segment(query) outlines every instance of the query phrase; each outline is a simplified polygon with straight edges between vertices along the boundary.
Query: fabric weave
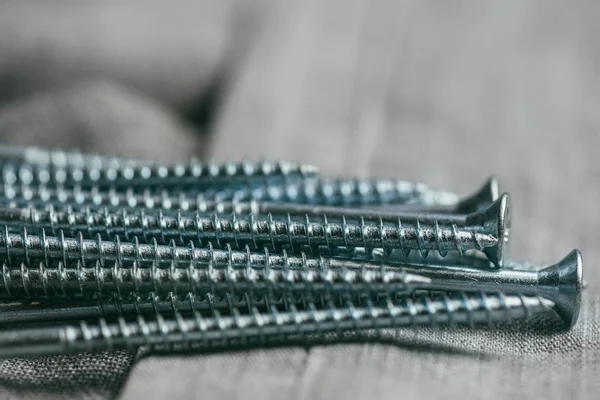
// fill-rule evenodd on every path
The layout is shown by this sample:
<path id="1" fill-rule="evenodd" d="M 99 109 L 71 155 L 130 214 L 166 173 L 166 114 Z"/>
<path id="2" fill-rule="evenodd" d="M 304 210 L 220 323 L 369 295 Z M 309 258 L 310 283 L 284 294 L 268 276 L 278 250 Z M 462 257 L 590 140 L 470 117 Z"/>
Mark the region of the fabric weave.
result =
<path id="1" fill-rule="evenodd" d="M 600 200 L 600 167 L 597 163 L 600 87 L 597 19 L 600 8 L 595 2 L 532 2 L 506 1 L 489 4 L 373 0 L 309 0 L 252 5 L 237 3 L 230 9 L 237 16 L 256 6 L 258 19 L 240 32 L 219 23 L 237 18 L 210 19 L 213 6 L 217 15 L 225 15 L 216 2 L 202 2 L 205 11 L 196 13 L 199 36 L 208 22 L 216 24 L 215 32 L 236 32 L 226 44 L 217 38 L 178 48 L 172 38 L 145 46 L 165 55 L 157 65 L 128 46 L 129 62 L 111 62 L 111 51 L 97 57 L 60 53 L 68 62 L 40 63 L 40 72 L 51 66 L 47 81 L 31 80 L 37 35 L 18 26 L 36 7 L 12 6 L 8 24 L 0 24 L 0 80 L 23 90 L 7 90 L 0 111 L 0 138 L 23 144 L 55 143 L 60 147 L 167 160 L 182 160 L 193 153 L 214 159 L 279 158 L 317 164 L 326 175 L 397 177 L 467 194 L 492 174 L 498 175 L 502 190 L 512 195 L 511 257 L 546 264 L 557 262 L 574 247 L 583 252 L 586 287 L 579 324 L 566 333 L 555 316 L 493 328 L 424 328 L 385 332 L 383 338 L 363 343 L 249 349 L 188 355 L 158 355 L 119 353 L 0 361 L 0 397 L 27 398 L 243 398 L 430 398 L 461 399 L 596 398 L 600 387 L 600 285 L 597 205 Z M 182 116 L 225 65 L 229 75 L 208 144 Z M 97 64 L 94 76 L 78 76 L 78 85 L 57 79 L 77 67 L 84 71 L 91 60 Z M 35 18 L 44 33 L 53 31 L 53 19 Z M 70 35 L 47 36 L 43 49 L 52 48 L 52 40 L 67 40 Z M 176 33 L 177 24 L 165 21 L 162 29 Z M 143 12 L 160 15 L 160 9 L 149 5 Z M 139 65 L 140 78 L 128 70 L 131 65 Z M 185 68 L 186 53 L 193 53 L 193 61 Z M 230 59 L 230 45 L 241 55 Z M 79 18 L 90 18 L 94 13 L 80 12 Z M 194 37 L 193 24 L 183 32 Z M 143 23 L 130 17 L 125 25 Z"/>

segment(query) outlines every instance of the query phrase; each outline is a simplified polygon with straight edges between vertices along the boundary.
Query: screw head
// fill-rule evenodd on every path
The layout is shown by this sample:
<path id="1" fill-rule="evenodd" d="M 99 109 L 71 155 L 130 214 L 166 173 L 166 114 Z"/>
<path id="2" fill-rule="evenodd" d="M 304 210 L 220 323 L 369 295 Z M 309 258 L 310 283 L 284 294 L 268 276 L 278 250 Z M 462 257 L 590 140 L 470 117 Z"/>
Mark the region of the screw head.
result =
<path id="1" fill-rule="evenodd" d="M 571 327 L 577 322 L 581 305 L 581 298 L 583 286 L 583 262 L 581 253 L 575 249 L 570 252 L 569 254 L 556 264 L 545 268 L 539 271 L 539 280 L 540 294 L 555 303 L 555 309 L 558 314 L 563 320 L 566 327 Z"/>
<path id="2" fill-rule="evenodd" d="M 510 230 L 510 198 L 508 194 L 504 193 L 485 210 L 481 212 L 475 212 L 466 217 L 466 224 L 479 228 L 482 233 L 490 234 L 497 238 L 498 243 L 494 246 L 483 249 L 483 251 L 491 262 L 498 267 L 503 266 L 506 258 L 507 248 Z"/>
<path id="3" fill-rule="evenodd" d="M 491 176 L 476 192 L 460 200 L 456 207 L 456 211 L 461 214 L 467 214 L 485 210 L 492 203 L 499 199 L 499 186 L 497 178 L 495 176 Z"/>

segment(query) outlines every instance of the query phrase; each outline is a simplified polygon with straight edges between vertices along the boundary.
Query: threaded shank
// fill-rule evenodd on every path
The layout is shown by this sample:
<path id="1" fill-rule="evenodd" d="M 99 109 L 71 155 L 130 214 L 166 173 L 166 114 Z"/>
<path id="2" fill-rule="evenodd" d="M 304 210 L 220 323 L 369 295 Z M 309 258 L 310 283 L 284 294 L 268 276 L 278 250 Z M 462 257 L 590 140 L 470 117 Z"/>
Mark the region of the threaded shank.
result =
<path id="1" fill-rule="evenodd" d="M 134 323 L 121 318 L 114 325 L 101 318 L 96 324 L 83 323 L 55 328 L 24 329 L 8 332 L 0 332 L 0 357 L 34 354 L 51 354 L 120 348 L 134 348 L 141 345 L 166 345 L 199 343 L 202 347 L 238 341 L 245 343 L 249 340 L 266 341 L 273 338 L 285 339 L 292 335 L 304 335 L 371 329 L 395 328 L 407 326 L 488 323 L 527 316 L 544 311 L 553 306 L 552 302 L 537 297 L 501 295 L 474 295 L 462 294 L 455 298 L 444 296 L 440 298 L 425 297 L 416 301 L 409 298 L 397 303 L 389 299 L 384 306 L 369 304 L 364 307 L 357 307 L 349 301 L 343 308 L 330 305 L 321 310 L 314 304 L 309 304 L 305 311 L 294 308 L 290 311 L 280 312 L 273 308 L 267 312 L 260 312 L 255 309 L 251 314 L 242 314 L 234 311 L 233 315 L 224 316 L 217 312 L 210 317 L 203 317 L 197 311 L 192 318 L 185 318 L 178 313 L 174 318 L 165 318 L 160 315 L 154 320 L 146 320 L 140 316 Z"/>
<path id="2" fill-rule="evenodd" d="M 136 207 L 193 210 L 202 210 L 202 203 L 207 200 L 247 202 L 251 200 L 333 206 L 348 205 L 401 204 L 419 204 L 423 206 L 452 205 L 458 203 L 458 197 L 451 193 L 433 191 L 423 184 L 403 181 L 349 179 L 343 180 L 306 179 L 283 182 L 269 181 L 268 185 L 241 186 L 233 188 L 195 185 L 188 193 L 182 192 L 174 195 L 167 191 L 157 192 L 156 185 L 149 187 L 141 187 L 128 184 L 109 188 L 96 185 L 67 185 L 54 182 L 22 184 L 32 179 L 16 179 L 13 173 L 13 178 L 4 180 L 4 184 L 0 187 L 0 194 L 17 206 L 30 205 L 44 206 L 50 202 L 57 206 L 75 206 Z"/>
<path id="3" fill-rule="evenodd" d="M 9 184 L 38 184 L 90 187 L 96 186 L 101 188 L 120 187 L 137 187 L 158 186 L 165 187 L 229 185 L 233 183 L 253 184 L 276 183 L 280 184 L 289 179 L 315 176 L 318 168 L 306 165 L 299 165 L 285 161 L 253 163 L 249 162 L 220 164 L 214 163 L 205 164 L 193 161 L 186 165 L 182 164 L 173 166 L 157 164 L 139 165 L 119 165 L 112 167 L 93 168 L 89 166 L 75 167 L 70 166 L 49 168 L 43 165 L 5 163 L 2 168 L 2 183 Z"/>
<path id="4" fill-rule="evenodd" d="M 382 248 L 386 250 L 400 249 L 407 255 L 412 250 L 418 250 L 424 258 L 431 249 L 437 251 L 443 256 L 449 251 L 481 250 L 498 244 L 498 238 L 490 234 L 482 233 L 480 228 L 457 223 L 453 220 L 430 220 L 422 221 L 417 218 L 399 216 L 396 222 L 380 219 L 376 222 L 358 218 L 360 223 L 348 222 L 342 216 L 341 221 L 328 222 L 326 216 L 320 221 L 311 220 L 307 215 L 305 219 L 289 217 L 285 220 L 277 219 L 270 215 L 262 219 L 233 213 L 230 217 L 224 218 L 215 213 L 211 217 L 199 212 L 194 217 L 179 212 L 176 216 L 142 211 L 132 213 L 125 209 L 118 213 L 111 213 L 108 209 L 103 213 L 89 213 L 44 211 L 20 209 L 2 209 L 0 213 L 0 222 L 15 226 L 25 226 L 36 234 L 46 229 L 57 235 L 62 229 L 74 234 L 81 232 L 90 237 L 100 235 L 106 239 L 120 234 L 127 239 L 135 237 L 156 238 L 164 243 L 174 239 L 183 244 L 191 240 L 199 244 L 213 243 L 220 247 L 227 242 L 237 247 L 248 245 L 258 248 L 268 245 L 277 247 L 289 245 L 292 249 L 298 246 L 326 246 L 330 248 L 347 247 Z"/>
<path id="5" fill-rule="evenodd" d="M 2 269 L 0 296 L 18 298 L 46 298 L 100 295 L 108 295 L 114 292 L 124 294 L 134 291 L 143 294 L 152 292 L 165 294 L 171 292 L 178 294 L 192 293 L 196 295 L 211 293 L 220 298 L 226 294 L 239 295 L 246 293 L 252 296 L 274 293 L 288 293 L 292 294 L 307 293 L 315 294 L 366 293 L 406 293 L 413 290 L 412 282 L 425 279 L 399 271 L 389 271 L 378 269 L 368 269 L 322 268 L 310 268 L 307 262 L 299 269 L 264 268 L 264 264 L 250 265 L 245 268 L 216 268 L 211 264 L 205 267 L 193 266 L 186 268 L 177 268 L 174 264 L 169 268 L 142 268 L 134 263 L 130 266 L 119 266 L 116 262 L 110 267 L 102 267 L 98 261 L 89 267 L 83 266 L 80 261 L 70 262 L 66 265 L 61 261 L 55 268 L 47 268 L 42 261 L 37 268 L 31 268 L 23 264 L 18 268 L 10 268 L 5 262 Z"/>

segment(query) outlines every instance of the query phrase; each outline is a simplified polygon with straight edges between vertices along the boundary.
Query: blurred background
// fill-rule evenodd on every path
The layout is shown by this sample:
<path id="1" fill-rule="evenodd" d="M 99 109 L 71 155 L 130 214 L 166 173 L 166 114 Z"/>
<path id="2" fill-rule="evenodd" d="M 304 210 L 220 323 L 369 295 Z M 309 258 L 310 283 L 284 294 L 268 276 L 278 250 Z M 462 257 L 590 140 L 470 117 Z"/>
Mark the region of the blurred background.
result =
<path id="1" fill-rule="evenodd" d="M 554 263 L 576 247 L 583 251 L 588 285 L 581 322 L 571 333 L 541 338 L 530 333 L 415 331 L 401 335 L 404 346 L 346 346 L 322 349 L 279 349 L 189 358 L 146 358 L 133 367 L 135 355 L 60 358 L 64 372 L 49 371 L 47 363 L 26 362 L 27 377 L 16 378 L 5 363 L 0 379 L 8 394 L 47 397 L 49 388 L 59 397 L 72 388 L 92 397 L 173 397 L 211 393 L 207 397 L 231 398 L 251 394 L 275 398 L 396 397 L 399 391 L 417 396 L 432 395 L 443 386 L 446 398 L 495 398 L 495 394 L 518 398 L 531 395 L 561 398 L 563 394 L 585 397 L 594 391 L 600 366 L 598 306 L 597 238 L 600 166 L 596 160 L 599 148 L 600 62 L 599 30 L 600 6 L 592 1 L 423 2 L 404 0 L 207 1 L 59 1 L 5 1 L 0 4 L 0 142 L 178 162 L 196 156 L 206 160 L 285 159 L 316 164 L 326 176 L 402 178 L 465 194 L 477 188 L 491 173 L 498 176 L 502 190 L 511 192 L 513 208 L 512 256 L 540 263 Z M 178 374 L 188 389 L 169 385 L 170 378 L 160 373 L 167 367 Z M 544 358 L 523 358 L 522 353 L 545 354 Z M 424 385 L 433 376 L 440 385 Z"/>

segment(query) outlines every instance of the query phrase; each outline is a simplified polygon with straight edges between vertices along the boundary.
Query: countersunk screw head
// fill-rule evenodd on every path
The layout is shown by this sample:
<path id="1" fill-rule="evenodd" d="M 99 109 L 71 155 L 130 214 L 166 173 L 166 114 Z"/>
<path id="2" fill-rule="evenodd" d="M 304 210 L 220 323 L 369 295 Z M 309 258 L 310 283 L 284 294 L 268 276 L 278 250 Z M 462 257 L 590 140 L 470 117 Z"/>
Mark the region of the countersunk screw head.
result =
<path id="1" fill-rule="evenodd" d="M 396 267 L 400 266 L 408 273 L 431 279 L 431 284 L 424 284 L 418 288 L 427 290 L 485 292 L 501 291 L 507 293 L 514 293 L 539 296 L 553 302 L 555 311 L 562 319 L 567 327 L 571 327 L 576 323 L 580 310 L 583 285 L 583 262 L 581 254 L 578 250 L 573 250 L 559 262 L 551 266 L 540 269 L 527 266 L 520 267 L 516 264 L 510 268 L 496 269 L 479 269 L 467 266 L 461 261 L 454 265 L 447 264 L 437 265 L 430 263 L 425 264 L 407 263 L 393 263 Z"/>
<path id="2" fill-rule="evenodd" d="M 570 252 L 567 256 L 557 263 L 543 269 L 538 272 L 539 276 L 540 295 L 554 302 L 556 311 L 568 327 L 573 326 L 577 321 L 579 316 L 583 286 L 583 261 L 581 253 L 575 249 Z"/>
<path id="3" fill-rule="evenodd" d="M 511 223 L 510 218 L 510 199 L 508 194 L 504 193 L 483 212 L 476 212 L 466 217 L 466 224 L 470 226 L 482 226 L 486 232 L 491 232 L 498 240 L 497 244 L 483 249 L 483 251 L 491 262 L 498 266 L 503 266 L 505 261 Z"/>
<path id="4" fill-rule="evenodd" d="M 456 207 L 456 211 L 460 214 L 466 214 L 477 211 L 485 210 L 493 202 L 499 199 L 499 187 L 497 178 L 495 176 L 491 176 L 475 193 L 460 200 Z"/>

